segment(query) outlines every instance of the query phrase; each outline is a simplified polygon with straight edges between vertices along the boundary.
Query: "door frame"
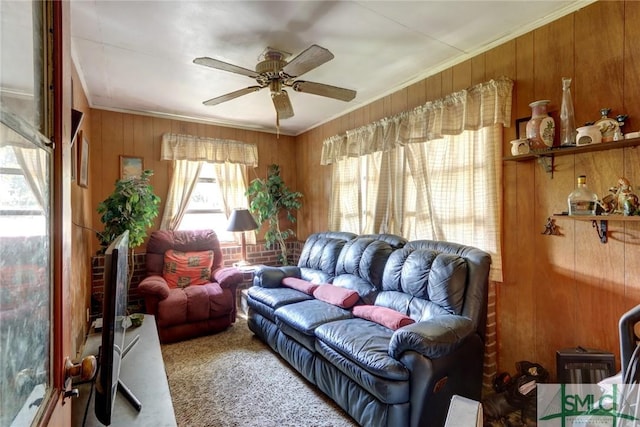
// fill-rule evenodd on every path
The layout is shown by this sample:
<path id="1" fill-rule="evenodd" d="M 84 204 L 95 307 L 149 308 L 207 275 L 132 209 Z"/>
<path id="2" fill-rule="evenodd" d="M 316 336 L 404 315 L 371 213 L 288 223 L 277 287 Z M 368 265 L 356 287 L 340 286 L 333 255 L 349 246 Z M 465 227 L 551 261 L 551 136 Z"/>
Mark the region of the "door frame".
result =
<path id="1" fill-rule="evenodd" d="M 40 419 L 36 421 L 38 426 L 50 426 L 62 427 L 71 426 L 71 403 L 70 398 L 65 399 L 65 358 L 71 355 L 71 300 L 70 293 L 71 271 L 71 207 L 70 196 L 71 188 L 70 173 L 71 95 L 70 40 L 70 5 L 68 0 L 59 1 L 49 0 L 44 2 L 47 26 L 45 31 L 50 34 L 46 44 L 47 71 L 46 86 L 43 90 L 52 101 L 44 114 L 50 121 L 53 136 L 49 135 L 54 143 L 52 189 L 53 200 L 52 207 L 52 265 L 53 273 L 51 339 L 52 345 L 51 352 L 52 392 Z"/>

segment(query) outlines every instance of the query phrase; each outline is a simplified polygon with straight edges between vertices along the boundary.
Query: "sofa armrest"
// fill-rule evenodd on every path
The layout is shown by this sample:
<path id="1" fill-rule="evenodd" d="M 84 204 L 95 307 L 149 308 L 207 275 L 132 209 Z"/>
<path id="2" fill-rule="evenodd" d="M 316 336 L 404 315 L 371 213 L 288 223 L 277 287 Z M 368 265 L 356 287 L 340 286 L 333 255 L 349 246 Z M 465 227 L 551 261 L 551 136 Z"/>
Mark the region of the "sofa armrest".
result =
<path id="1" fill-rule="evenodd" d="M 153 275 L 147 277 L 140 282 L 137 289 L 142 294 L 146 295 L 155 296 L 159 299 L 162 300 L 166 299 L 169 295 L 169 287 L 166 281 L 162 276 L 157 275 Z"/>
<path id="2" fill-rule="evenodd" d="M 415 351 L 429 358 L 435 359 L 446 355 L 459 346 L 466 337 L 472 334 L 474 330 L 472 321 L 468 318 L 462 316 L 452 315 L 442 315 L 429 320 L 416 323 L 398 329 L 393 335 L 390 341 L 388 352 L 390 356 L 399 360 L 403 352 L 410 350 Z"/>
<path id="3" fill-rule="evenodd" d="M 236 286 L 243 282 L 243 275 L 242 271 L 237 268 L 233 267 L 221 267 L 213 272 L 212 276 L 215 282 L 216 282 L 223 288 L 228 288 Z"/>
<path id="4" fill-rule="evenodd" d="M 264 266 L 256 270 L 254 274 L 253 285 L 266 288 L 272 288 L 281 287 L 282 278 L 291 277 L 300 278 L 300 270 L 298 267 L 290 266 L 280 267 Z"/>

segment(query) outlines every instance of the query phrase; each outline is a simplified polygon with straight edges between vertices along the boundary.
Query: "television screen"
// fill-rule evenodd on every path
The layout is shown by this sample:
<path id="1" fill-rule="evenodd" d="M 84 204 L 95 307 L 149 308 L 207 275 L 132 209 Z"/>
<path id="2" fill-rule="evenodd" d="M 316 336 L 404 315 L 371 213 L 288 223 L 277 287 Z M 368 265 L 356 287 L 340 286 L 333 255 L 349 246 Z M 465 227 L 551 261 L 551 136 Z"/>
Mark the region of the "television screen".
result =
<path id="1" fill-rule="evenodd" d="M 123 355 L 124 338 L 127 325 L 128 263 L 128 231 L 125 231 L 110 244 L 105 253 L 104 279 L 103 318 L 102 340 L 99 353 L 98 368 L 98 374 L 96 381 L 95 414 L 99 421 L 106 425 L 110 425 L 114 401 L 118 386 L 121 359 Z"/>

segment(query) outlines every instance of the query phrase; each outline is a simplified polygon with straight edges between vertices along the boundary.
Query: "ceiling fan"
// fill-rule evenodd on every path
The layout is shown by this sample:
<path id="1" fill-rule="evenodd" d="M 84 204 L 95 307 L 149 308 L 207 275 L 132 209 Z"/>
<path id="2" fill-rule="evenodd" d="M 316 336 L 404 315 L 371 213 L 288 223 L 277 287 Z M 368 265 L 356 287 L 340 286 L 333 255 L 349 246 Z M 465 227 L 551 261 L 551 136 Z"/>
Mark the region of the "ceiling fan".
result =
<path id="1" fill-rule="evenodd" d="M 285 61 L 289 54 L 272 48 L 267 48 L 261 56 L 261 60 L 256 66 L 255 71 L 208 57 L 201 57 L 194 59 L 194 63 L 212 68 L 244 75 L 255 79 L 257 84 L 204 101 L 203 104 L 211 106 L 269 87 L 276 112 L 278 125 L 280 119 L 285 119 L 295 116 L 289 96 L 283 87 L 290 87 L 297 92 L 308 93 L 344 101 L 350 101 L 354 99 L 357 91 L 325 84 L 296 79 L 307 72 L 331 60 L 334 56 L 329 50 L 314 44 L 289 61 Z"/>

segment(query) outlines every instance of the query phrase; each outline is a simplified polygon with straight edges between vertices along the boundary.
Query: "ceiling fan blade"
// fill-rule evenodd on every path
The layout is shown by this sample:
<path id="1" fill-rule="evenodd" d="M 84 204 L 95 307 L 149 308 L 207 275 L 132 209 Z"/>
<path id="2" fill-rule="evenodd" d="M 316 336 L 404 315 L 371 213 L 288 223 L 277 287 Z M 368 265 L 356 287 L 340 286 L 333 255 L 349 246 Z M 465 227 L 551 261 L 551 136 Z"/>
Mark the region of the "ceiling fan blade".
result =
<path id="1" fill-rule="evenodd" d="M 298 92 L 308 93 L 349 102 L 354 99 L 356 95 L 356 91 L 339 87 L 318 83 L 306 81 L 295 81 L 292 85 L 293 89 Z"/>
<path id="2" fill-rule="evenodd" d="M 200 65 L 207 66 L 212 68 L 235 73 L 247 76 L 255 79 L 259 75 L 255 71 L 231 64 L 215 59 L 207 57 L 200 57 L 193 60 L 194 63 Z"/>
<path id="3" fill-rule="evenodd" d="M 257 91 L 263 88 L 260 86 L 250 86 L 242 89 L 219 96 L 203 102 L 204 105 L 212 106 L 231 100 L 249 93 Z"/>
<path id="4" fill-rule="evenodd" d="M 272 92 L 271 95 L 273 103 L 278 115 L 278 119 L 285 119 L 290 118 L 294 116 L 293 108 L 287 93 L 287 92 L 283 90 L 279 92 Z"/>
<path id="5" fill-rule="evenodd" d="M 283 71 L 288 75 L 292 77 L 297 77 L 333 59 L 334 55 L 328 50 L 317 45 L 312 45 L 304 51 L 291 60 L 287 65 L 283 67 Z"/>

